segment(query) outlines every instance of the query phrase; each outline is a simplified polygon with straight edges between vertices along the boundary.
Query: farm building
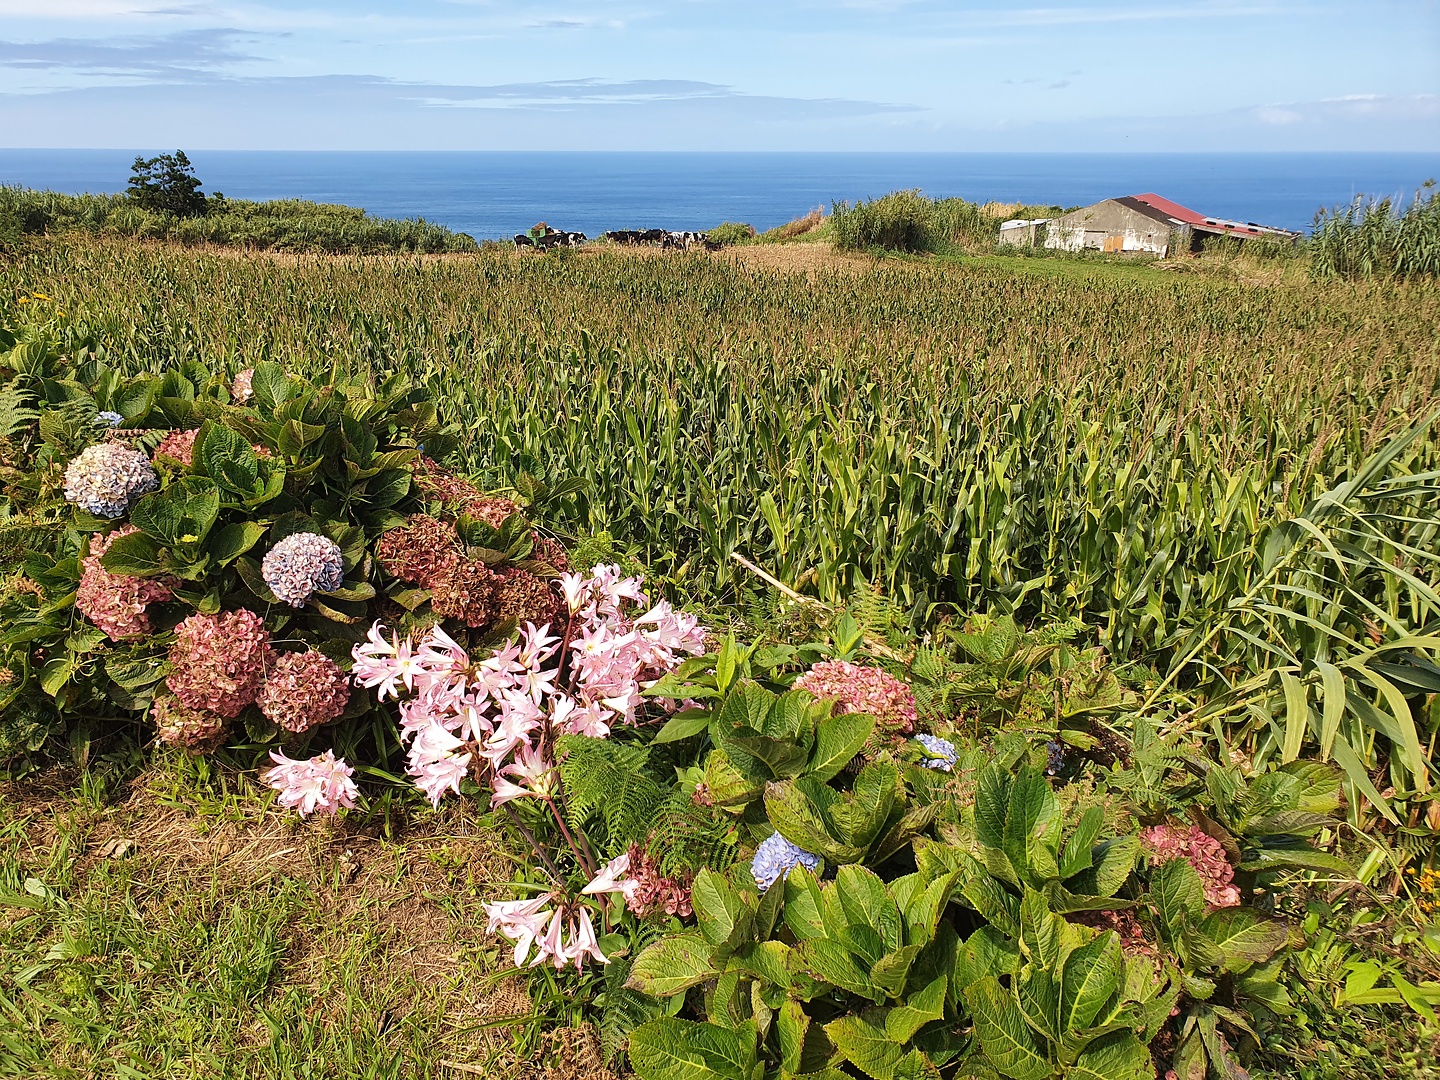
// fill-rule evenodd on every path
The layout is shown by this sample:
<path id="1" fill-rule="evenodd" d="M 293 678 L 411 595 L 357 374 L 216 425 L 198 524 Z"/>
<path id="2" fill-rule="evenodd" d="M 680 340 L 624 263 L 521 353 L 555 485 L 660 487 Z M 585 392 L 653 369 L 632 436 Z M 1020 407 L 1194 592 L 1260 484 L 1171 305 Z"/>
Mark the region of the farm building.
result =
<path id="1" fill-rule="evenodd" d="M 1002 222 L 999 232 L 999 243 L 1017 246 L 1035 246 L 1037 242 L 1043 242 L 1046 227 L 1050 219 L 1041 218 L 1037 219 L 1013 219 Z"/>
<path id="2" fill-rule="evenodd" d="M 1001 224 L 1000 243 L 1030 246 L 1040 243 L 1049 248 L 1077 251 L 1091 249 L 1117 253 L 1128 252 L 1150 253 L 1161 256 L 1200 249 L 1207 237 L 1222 236 L 1278 240 L 1294 244 L 1300 234 L 1283 229 L 1205 216 L 1153 193 L 1108 199 L 1047 221 L 1009 221 Z"/>

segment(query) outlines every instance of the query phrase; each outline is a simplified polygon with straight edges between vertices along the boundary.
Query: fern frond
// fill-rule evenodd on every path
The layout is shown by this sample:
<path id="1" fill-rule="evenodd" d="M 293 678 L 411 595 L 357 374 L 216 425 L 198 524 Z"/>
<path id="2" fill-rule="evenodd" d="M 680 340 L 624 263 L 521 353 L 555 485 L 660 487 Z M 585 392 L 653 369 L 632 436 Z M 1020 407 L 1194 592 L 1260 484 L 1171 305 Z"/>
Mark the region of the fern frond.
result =
<path id="1" fill-rule="evenodd" d="M 646 841 L 646 853 L 656 859 L 663 875 L 673 877 L 706 867 L 716 871 L 730 865 L 739 838 L 730 819 L 713 808 L 696 804 L 683 791 L 676 789 L 660 809 L 654 827 Z"/>
<path id="2" fill-rule="evenodd" d="M 643 746 L 624 743 L 614 739 L 598 739 L 581 736 L 565 736 L 556 745 L 561 758 L 560 771 L 565 790 L 568 816 L 572 828 L 585 829 L 592 842 L 608 858 L 617 856 L 633 842 L 642 842 L 653 824 L 655 813 L 665 798 L 665 790 L 649 770 L 649 750 Z M 603 826 L 604 838 L 597 837 L 593 829 L 596 822 Z"/>
<path id="3" fill-rule="evenodd" d="M 0 438 L 8 438 L 19 433 L 39 418 L 39 411 L 33 407 L 33 395 L 18 389 L 12 385 L 0 391 Z"/>

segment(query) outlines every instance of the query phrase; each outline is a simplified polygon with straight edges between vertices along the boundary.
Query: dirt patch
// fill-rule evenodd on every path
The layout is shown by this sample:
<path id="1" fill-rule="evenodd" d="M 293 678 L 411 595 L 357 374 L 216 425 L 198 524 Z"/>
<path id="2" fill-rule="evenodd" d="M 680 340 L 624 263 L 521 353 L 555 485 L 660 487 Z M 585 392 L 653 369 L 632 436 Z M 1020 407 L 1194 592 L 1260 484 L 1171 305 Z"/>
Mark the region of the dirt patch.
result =
<path id="1" fill-rule="evenodd" d="M 828 240 L 787 244 L 767 244 L 745 245 L 723 250 L 716 257 L 758 269 L 796 273 L 804 272 L 812 275 L 828 271 L 863 273 L 876 269 L 880 265 L 880 261 L 865 255 L 837 252 Z"/>

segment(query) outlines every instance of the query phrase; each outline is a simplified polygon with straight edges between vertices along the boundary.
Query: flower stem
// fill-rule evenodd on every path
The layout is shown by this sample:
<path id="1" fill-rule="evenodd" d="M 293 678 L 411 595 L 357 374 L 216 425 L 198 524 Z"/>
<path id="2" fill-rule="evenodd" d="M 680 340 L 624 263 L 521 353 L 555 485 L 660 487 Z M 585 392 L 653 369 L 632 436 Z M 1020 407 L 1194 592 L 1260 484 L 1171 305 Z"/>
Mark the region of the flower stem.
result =
<path id="1" fill-rule="evenodd" d="M 547 871 L 558 886 L 563 890 L 565 883 L 553 861 L 531 832 L 520 819 L 514 808 L 507 803 L 504 808 L 512 822 L 526 838 L 544 864 Z"/>

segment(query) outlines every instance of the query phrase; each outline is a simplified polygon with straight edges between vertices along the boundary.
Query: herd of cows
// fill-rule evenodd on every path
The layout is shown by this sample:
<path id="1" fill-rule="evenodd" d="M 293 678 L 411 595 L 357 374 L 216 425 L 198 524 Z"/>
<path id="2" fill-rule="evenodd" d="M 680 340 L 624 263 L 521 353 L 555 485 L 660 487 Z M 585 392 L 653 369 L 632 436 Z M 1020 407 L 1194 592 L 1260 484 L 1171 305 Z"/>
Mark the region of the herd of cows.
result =
<path id="1" fill-rule="evenodd" d="M 701 249 L 709 251 L 718 250 L 721 245 L 709 239 L 705 233 L 689 231 L 679 232 L 656 229 L 642 230 L 614 230 L 603 233 L 601 239 L 628 246 L 651 246 L 666 250 L 684 250 Z M 589 240 L 585 233 L 556 230 L 542 223 L 527 233 L 516 234 L 513 239 L 517 252 L 528 249 L 547 251 L 562 247 L 578 248 Z"/>

